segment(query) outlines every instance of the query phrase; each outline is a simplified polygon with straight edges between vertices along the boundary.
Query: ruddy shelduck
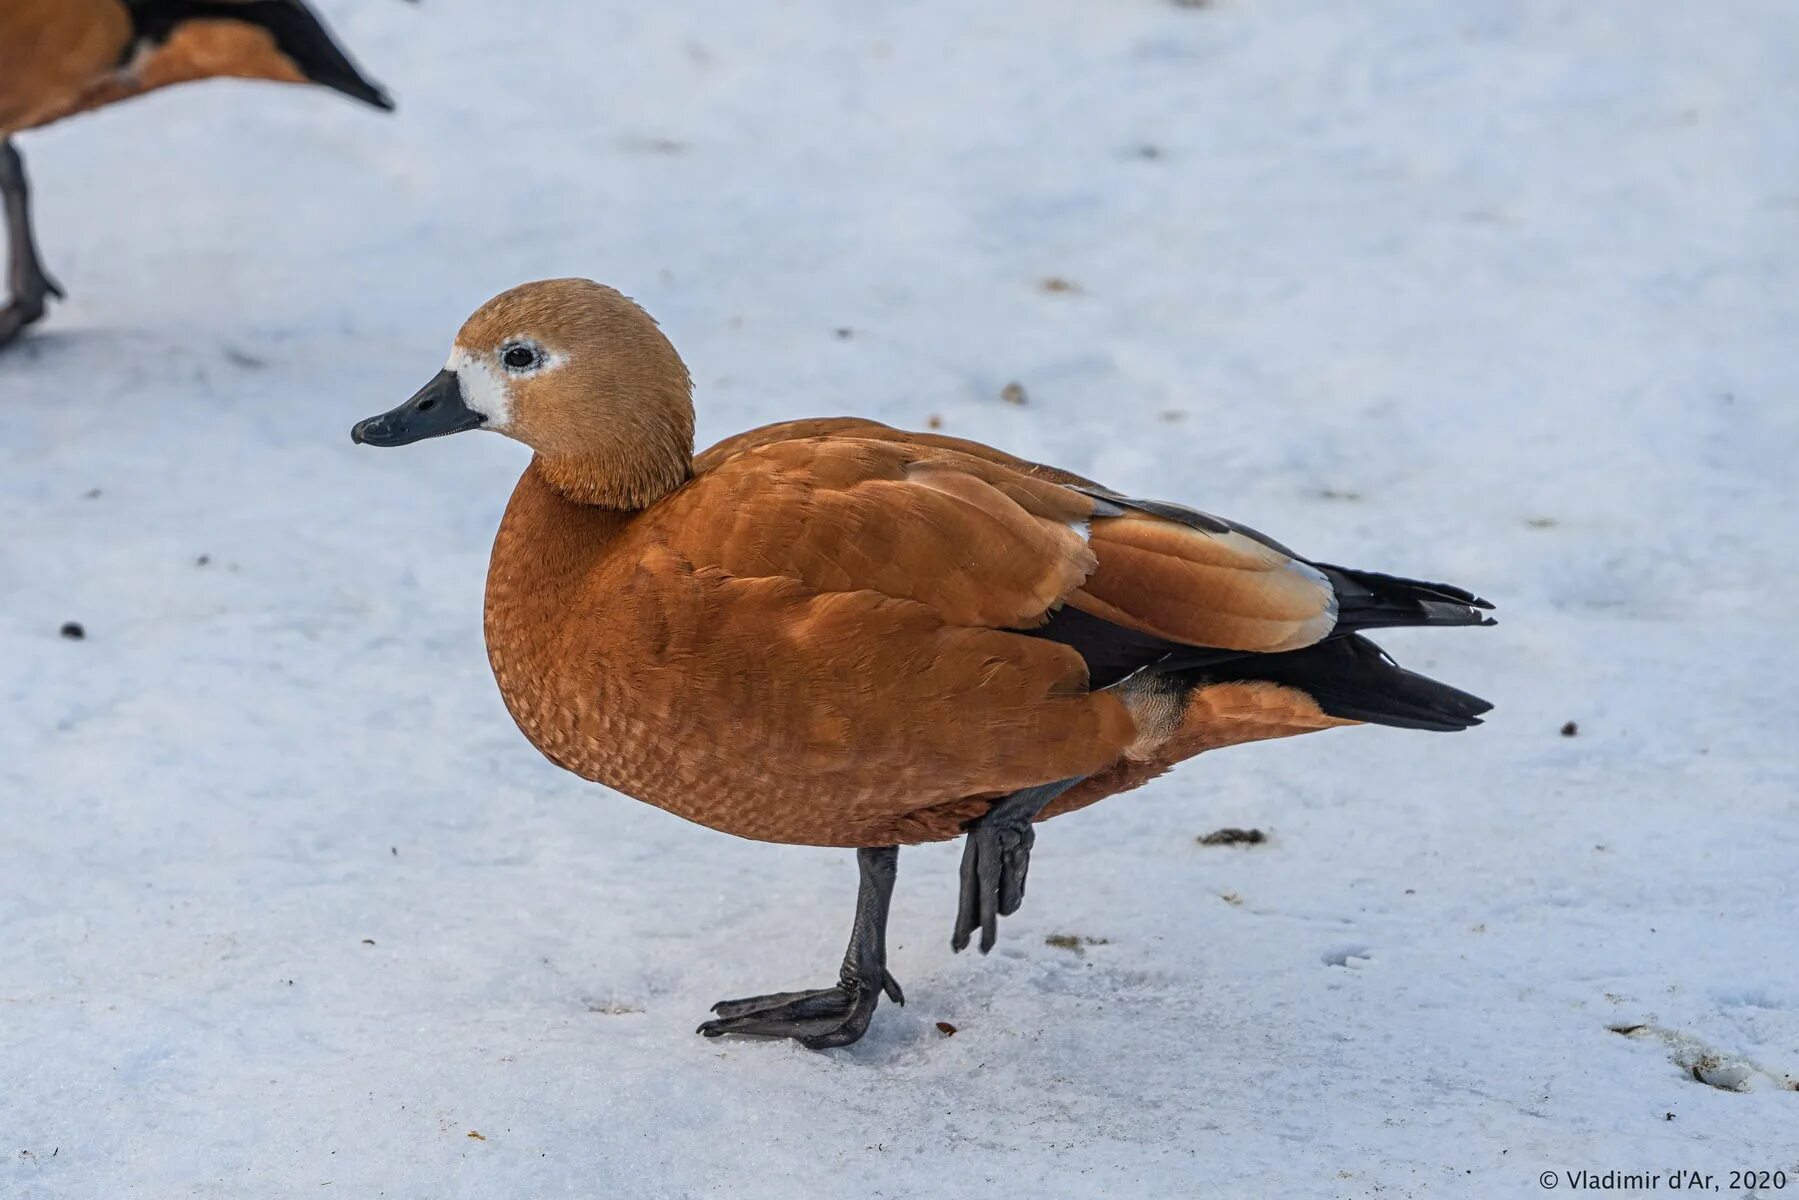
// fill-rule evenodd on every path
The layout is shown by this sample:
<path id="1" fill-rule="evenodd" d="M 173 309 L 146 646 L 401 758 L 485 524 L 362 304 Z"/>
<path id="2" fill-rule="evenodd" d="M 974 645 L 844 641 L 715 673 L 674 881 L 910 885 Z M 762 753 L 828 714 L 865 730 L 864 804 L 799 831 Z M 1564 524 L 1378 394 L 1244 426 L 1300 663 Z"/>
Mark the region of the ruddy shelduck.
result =
<path id="1" fill-rule="evenodd" d="M 42 265 L 31 226 L 28 181 L 11 135 L 173 84 L 219 76 L 322 85 L 386 111 L 394 107 L 386 93 L 363 76 L 303 0 L 0 0 L 0 183 L 9 240 L 9 303 L 0 309 L 0 348 L 44 315 L 47 300 L 64 294 Z"/>
<path id="2" fill-rule="evenodd" d="M 503 699 L 524 735 L 559 766 L 708 827 L 762 841 L 857 848 L 861 882 L 849 947 L 836 985 L 719 1003 L 699 1032 L 793 1037 L 811 1048 L 850 1044 L 864 1033 L 881 994 L 904 1002 L 886 960 L 885 929 L 899 846 L 966 836 L 952 947 L 993 946 L 998 918 L 1020 907 L 1037 822 L 1135 787 L 1205 749 L 1365 722 L 1443 732 L 1475 725 L 1487 702 L 1400 668 L 1361 633 L 1382 626 L 1489 624 L 1488 603 L 1458 588 L 1311 562 L 1247 527 L 1177 505 L 1128 497 L 1077 476 L 946 435 L 907 433 L 859 418 L 805 420 L 756 428 L 694 456 L 690 374 L 651 317 L 618 291 L 583 279 L 527 283 L 489 300 L 462 325 L 446 367 L 406 403 L 354 426 L 355 442 L 390 447 L 475 428 L 504 433 L 536 452 L 512 494 L 493 547 L 484 607 L 487 651 Z"/>

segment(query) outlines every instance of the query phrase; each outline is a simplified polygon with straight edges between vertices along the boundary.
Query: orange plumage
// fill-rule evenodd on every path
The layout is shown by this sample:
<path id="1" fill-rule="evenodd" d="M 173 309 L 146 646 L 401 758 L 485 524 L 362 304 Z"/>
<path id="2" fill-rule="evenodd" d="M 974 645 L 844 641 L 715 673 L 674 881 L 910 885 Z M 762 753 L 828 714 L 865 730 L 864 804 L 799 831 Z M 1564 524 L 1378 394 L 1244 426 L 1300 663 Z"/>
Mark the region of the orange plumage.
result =
<path id="1" fill-rule="evenodd" d="M 687 370 L 650 319 L 617 292 L 581 280 L 560 280 L 514 288 L 465 323 L 446 371 L 404 406 L 357 425 L 356 440 L 389 446 L 468 428 L 491 427 L 538 451 L 517 485 L 495 540 L 487 587 L 486 636 L 495 679 L 518 726 L 555 763 L 711 828 L 759 840 L 860 848 L 865 887 L 845 974 L 834 988 L 726 1003 L 702 1031 L 786 1034 L 820 1046 L 854 1040 L 881 992 L 897 997 L 880 942 L 894 846 L 969 835 L 957 945 L 978 925 L 990 946 L 995 921 L 1021 900 L 1032 823 L 1130 788 L 1205 750 L 1366 721 L 1448 730 L 1476 724 L 1485 702 L 1399 669 L 1356 631 L 1388 624 L 1482 624 L 1484 603 L 1458 589 L 1311 563 L 1249 529 L 1172 505 L 1128 499 L 1074 475 L 955 438 L 903 432 L 855 418 L 777 424 L 736 436 L 694 457 Z"/>

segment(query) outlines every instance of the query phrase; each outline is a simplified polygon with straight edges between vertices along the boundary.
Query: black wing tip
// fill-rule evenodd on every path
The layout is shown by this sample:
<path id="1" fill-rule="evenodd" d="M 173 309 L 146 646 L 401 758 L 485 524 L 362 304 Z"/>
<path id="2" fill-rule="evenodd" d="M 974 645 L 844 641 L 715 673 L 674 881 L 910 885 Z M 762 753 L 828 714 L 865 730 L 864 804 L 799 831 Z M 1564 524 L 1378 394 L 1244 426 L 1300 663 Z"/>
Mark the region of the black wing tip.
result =
<path id="1" fill-rule="evenodd" d="M 359 76 L 345 78 L 313 78 L 313 82 L 383 112 L 394 112 L 397 106 L 391 94 L 380 86 Z"/>
<path id="2" fill-rule="evenodd" d="M 1495 610 L 1495 604 L 1459 586 L 1369 571 L 1346 568 L 1327 563 L 1312 563 L 1329 581 L 1339 600 L 1339 628 L 1346 632 L 1359 629 L 1421 625 L 1450 626 L 1474 626 L 1495 624 L 1494 618 L 1481 615 Z"/>
<path id="3" fill-rule="evenodd" d="M 397 107 L 394 99 L 384 88 L 357 75 L 312 74 L 307 77 L 307 83 L 323 88 L 385 113 L 392 113 Z"/>
<path id="4" fill-rule="evenodd" d="M 1434 600 L 1421 602 L 1422 619 L 1396 620 L 1391 624 L 1401 625 L 1405 624 L 1482 627 L 1497 625 L 1496 617 L 1484 614 L 1491 609 L 1484 609 L 1468 603 Z M 1386 623 L 1377 619 L 1369 624 L 1375 628 Z"/>

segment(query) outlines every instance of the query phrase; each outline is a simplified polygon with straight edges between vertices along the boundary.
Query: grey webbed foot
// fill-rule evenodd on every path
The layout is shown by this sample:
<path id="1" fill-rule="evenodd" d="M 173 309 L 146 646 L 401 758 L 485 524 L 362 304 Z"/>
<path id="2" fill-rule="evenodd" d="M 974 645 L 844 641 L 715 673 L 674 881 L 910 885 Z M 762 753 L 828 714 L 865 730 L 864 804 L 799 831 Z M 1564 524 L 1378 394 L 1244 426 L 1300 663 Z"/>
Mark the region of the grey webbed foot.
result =
<path id="1" fill-rule="evenodd" d="M 904 1004 L 903 992 L 891 975 L 883 969 L 879 982 L 848 978 L 831 987 L 810 991 L 788 992 L 717 1003 L 711 1010 L 719 1016 L 700 1025 L 697 1031 L 708 1038 L 729 1034 L 793 1038 L 812 1050 L 852 1044 L 864 1035 L 883 992 L 897 1004 Z"/>
<path id="2" fill-rule="evenodd" d="M 1029 818 L 994 821 L 989 815 L 968 827 L 960 870 L 960 890 L 958 910 L 951 946 L 956 953 L 966 948 L 975 929 L 981 929 L 980 952 L 989 953 L 997 938 L 997 916 L 1014 914 L 1022 903 L 1034 834 Z"/>
<path id="3" fill-rule="evenodd" d="M 0 348 L 16 339 L 23 329 L 44 317 L 48 298 L 64 298 L 62 288 L 42 267 L 31 229 L 29 190 L 22 159 L 9 139 L 0 138 L 0 209 L 4 210 L 9 256 L 8 285 L 11 292 L 10 302 L 0 309 Z"/>
<path id="4" fill-rule="evenodd" d="M 858 849 L 860 884 L 852 931 L 837 985 L 816 990 L 785 992 L 717 1003 L 712 1010 L 718 1016 L 698 1026 L 697 1032 L 708 1037 L 735 1035 L 793 1038 L 813 1050 L 852 1044 L 864 1035 L 883 992 L 896 1004 L 904 1004 L 903 993 L 885 963 L 885 929 L 897 863 L 897 846 Z"/>
<path id="5" fill-rule="evenodd" d="M 56 282 L 45 275 L 38 287 L 27 289 L 15 295 L 7 305 L 0 308 L 0 348 L 17 338 L 24 329 L 42 318 L 46 312 L 46 300 L 51 297 L 62 298 L 64 294 Z"/>
<path id="6" fill-rule="evenodd" d="M 980 951 L 987 954 L 996 942 L 998 916 L 1014 914 L 1022 904 L 1034 836 L 1033 821 L 1046 805 L 1080 780 L 1076 778 L 1022 790 L 995 802 L 988 813 L 968 824 L 961 867 L 958 911 L 951 942 L 953 951 L 965 950 L 976 927 L 981 930 Z"/>

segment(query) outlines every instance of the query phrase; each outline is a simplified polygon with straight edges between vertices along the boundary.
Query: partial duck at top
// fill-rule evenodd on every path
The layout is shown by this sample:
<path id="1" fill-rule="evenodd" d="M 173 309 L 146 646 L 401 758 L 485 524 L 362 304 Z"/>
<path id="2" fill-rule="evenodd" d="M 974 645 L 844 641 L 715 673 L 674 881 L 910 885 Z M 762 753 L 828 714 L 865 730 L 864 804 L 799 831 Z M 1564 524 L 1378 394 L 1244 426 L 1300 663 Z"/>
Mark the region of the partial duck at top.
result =
<path id="1" fill-rule="evenodd" d="M 983 952 L 1022 900 L 1036 822 L 1135 787 L 1204 750 L 1363 722 L 1447 732 L 1478 724 L 1487 702 L 1400 668 L 1363 634 L 1381 626 L 1489 625 L 1486 602 L 1459 588 L 1312 562 L 1250 528 L 1174 504 L 1135 498 L 977 443 L 849 418 L 803 420 L 754 429 L 694 456 L 689 372 L 652 319 L 620 292 L 582 279 L 530 283 L 493 298 L 463 324 L 445 369 L 405 404 L 355 425 L 355 442 L 390 447 L 475 428 L 502 432 L 536 451 L 512 494 L 492 550 L 484 627 L 492 671 L 515 722 L 548 758 L 571 771 L 706 826 L 755 840 L 857 848 L 861 882 L 849 948 L 835 985 L 720 1003 L 699 1032 L 792 1037 L 817 1048 L 859 1039 L 882 995 L 903 1002 L 886 957 L 885 928 L 899 845 L 965 837 L 954 949 L 978 931 Z"/>
<path id="2" fill-rule="evenodd" d="M 394 107 L 388 95 L 361 72 L 303 0 L 0 0 L 0 181 L 9 245 L 9 302 L 0 309 L 0 348 L 44 315 L 47 299 L 64 294 L 42 265 L 31 229 L 27 176 L 11 135 L 173 84 L 221 76 L 320 85 L 386 111 Z"/>

